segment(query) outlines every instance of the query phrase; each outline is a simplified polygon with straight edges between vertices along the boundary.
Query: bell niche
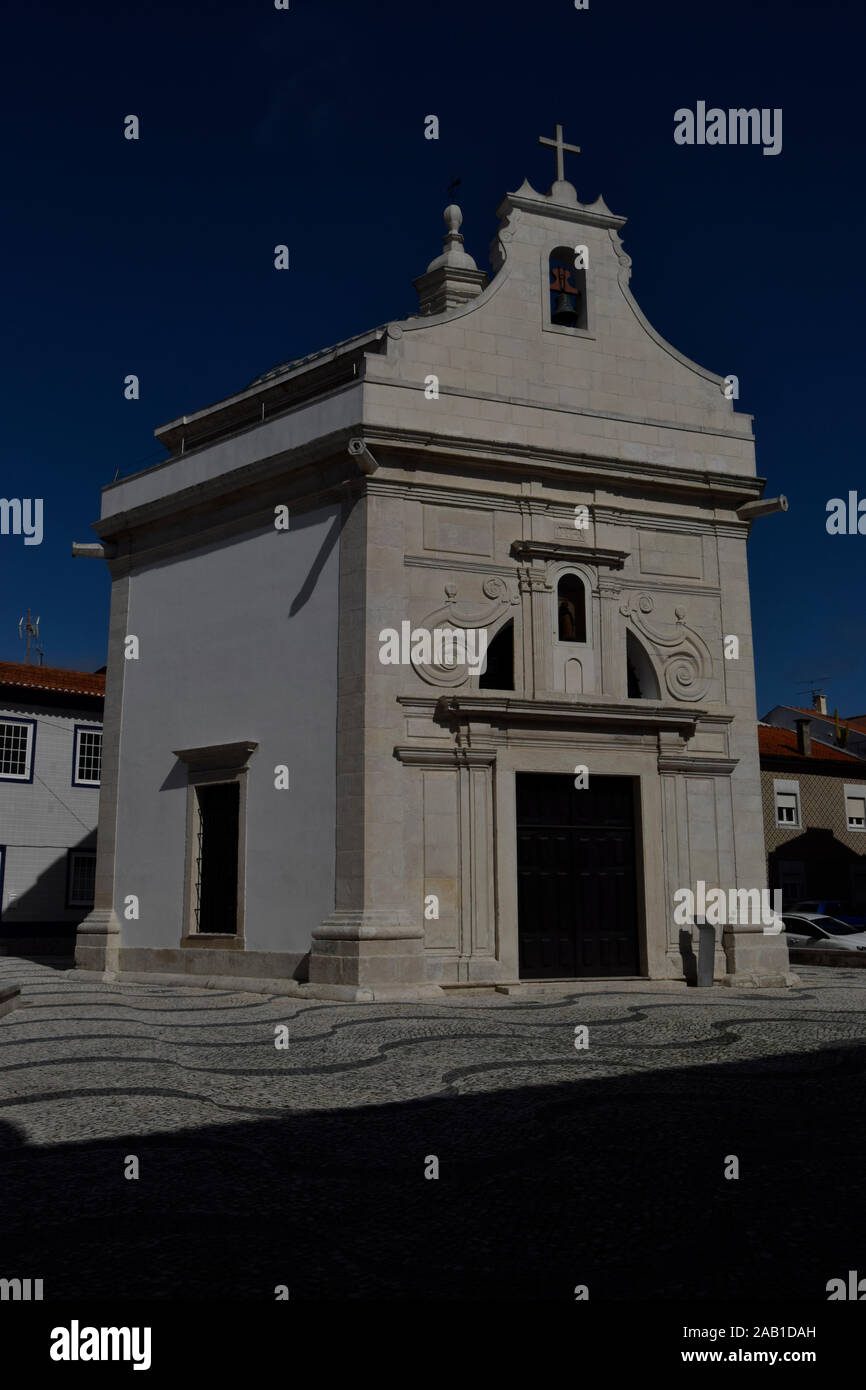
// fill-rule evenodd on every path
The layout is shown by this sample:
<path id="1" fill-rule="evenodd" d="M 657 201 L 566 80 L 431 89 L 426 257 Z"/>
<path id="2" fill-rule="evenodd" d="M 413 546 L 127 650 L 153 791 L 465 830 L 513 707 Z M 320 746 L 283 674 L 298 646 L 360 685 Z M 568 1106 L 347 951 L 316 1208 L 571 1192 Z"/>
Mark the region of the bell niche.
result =
<path id="1" fill-rule="evenodd" d="M 555 326 L 587 330 L 586 282 L 586 269 L 576 267 L 574 248 L 558 247 L 551 252 L 549 259 L 550 322 Z"/>

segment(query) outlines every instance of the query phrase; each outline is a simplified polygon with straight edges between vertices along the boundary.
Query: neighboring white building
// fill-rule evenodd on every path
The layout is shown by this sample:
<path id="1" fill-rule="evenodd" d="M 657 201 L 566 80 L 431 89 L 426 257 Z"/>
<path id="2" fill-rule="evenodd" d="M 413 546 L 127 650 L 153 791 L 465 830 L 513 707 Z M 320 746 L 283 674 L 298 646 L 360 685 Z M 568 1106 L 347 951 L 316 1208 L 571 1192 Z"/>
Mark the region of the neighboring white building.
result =
<path id="1" fill-rule="evenodd" d="M 102 744 L 104 675 L 8 662 L 0 663 L 0 943 L 5 950 L 25 954 L 64 947 L 72 951 L 75 927 L 92 908 Z"/>
<path id="2" fill-rule="evenodd" d="M 263 979 L 341 999 L 418 997 L 447 985 L 607 975 L 681 980 L 696 941 L 674 921 L 675 892 L 702 882 L 725 889 L 766 887 L 746 545 L 761 496 L 750 416 L 737 413 L 726 380 L 685 358 L 649 325 L 629 291 L 630 261 L 605 201 L 582 204 L 561 172 L 547 196 L 526 184 L 503 200 L 489 278 L 464 251 L 459 208 L 447 208 L 445 249 L 418 279 L 419 313 L 269 372 L 235 395 L 156 430 L 169 455 L 161 464 L 105 487 L 97 526 L 113 581 L 95 910 L 79 930 L 76 957 L 81 967 L 252 982 Z M 785 942 L 756 924 L 728 926 L 717 942 L 716 976 L 738 984 L 790 983 Z M 398 665 L 383 661 L 384 632 L 481 631 L 490 644 L 486 672 L 414 647 Z"/>

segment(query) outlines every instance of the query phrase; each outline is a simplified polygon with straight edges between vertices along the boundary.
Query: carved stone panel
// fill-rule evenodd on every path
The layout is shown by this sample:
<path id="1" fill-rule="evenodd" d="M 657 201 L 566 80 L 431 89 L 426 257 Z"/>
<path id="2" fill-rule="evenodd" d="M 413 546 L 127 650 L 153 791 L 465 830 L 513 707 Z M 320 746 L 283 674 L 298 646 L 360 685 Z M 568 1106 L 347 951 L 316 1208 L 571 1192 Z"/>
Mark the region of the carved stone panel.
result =
<path id="1" fill-rule="evenodd" d="M 491 513 L 475 509 L 456 507 L 440 507 L 428 505 L 424 507 L 423 534 L 424 549 L 429 550 L 490 557 L 493 553 L 493 523 Z"/>
<path id="2" fill-rule="evenodd" d="M 696 536 L 662 533 L 655 531 L 640 530 L 639 535 L 640 567 L 643 574 L 703 579 L 703 558 L 701 538 Z"/>
<path id="3" fill-rule="evenodd" d="M 643 640 L 662 678 L 662 698 L 671 698 L 682 701 L 696 702 L 705 698 L 710 688 L 713 673 L 711 653 L 705 641 L 685 620 L 685 609 L 679 606 L 675 608 L 675 622 L 662 622 L 650 617 L 654 608 L 654 601 L 651 595 L 643 593 L 636 600 L 628 599 L 621 604 L 620 610 Z"/>
<path id="4" fill-rule="evenodd" d="M 468 629 L 488 628 L 505 616 L 511 606 L 520 603 L 517 595 L 502 577 L 493 576 L 485 579 L 481 585 L 484 601 L 474 604 L 459 602 L 457 585 L 451 582 L 445 586 L 446 602 L 426 615 L 417 626 L 431 632 L 448 629 L 464 632 Z M 441 651 L 432 653 L 433 661 L 423 662 L 412 658 L 413 669 L 427 684 L 443 687 L 462 685 L 469 677 L 469 663 L 458 659 L 460 655 L 456 643 L 443 642 Z"/>
<path id="5" fill-rule="evenodd" d="M 423 854 L 423 889 L 425 900 L 435 894 L 438 917 L 424 919 L 425 947 L 429 950 L 447 951 L 458 954 L 460 946 L 460 860 L 459 837 L 459 790 L 457 769 L 422 770 L 424 847 Z"/>

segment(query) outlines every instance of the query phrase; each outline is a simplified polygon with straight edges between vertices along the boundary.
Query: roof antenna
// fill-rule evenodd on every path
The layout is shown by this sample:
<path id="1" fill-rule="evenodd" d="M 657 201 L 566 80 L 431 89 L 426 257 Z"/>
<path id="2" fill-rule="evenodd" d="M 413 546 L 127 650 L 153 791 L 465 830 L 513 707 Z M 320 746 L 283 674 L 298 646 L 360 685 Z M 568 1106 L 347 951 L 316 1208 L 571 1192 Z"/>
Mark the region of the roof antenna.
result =
<path id="1" fill-rule="evenodd" d="M 44 653 L 38 642 L 40 617 L 38 617 L 33 621 L 30 609 L 28 607 L 26 620 L 22 615 L 18 626 L 19 638 L 23 640 L 26 633 L 26 647 L 25 664 L 29 664 L 31 640 L 32 639 L 36 650 L 40 656 L 40 666 L 44 664 Z"/>
<path id="2" fill-rule="evenodd" d="M 812 708 L 816 713 L 827 714 L 826 697 L 826 692 L 823 688 L 823 683 L 830 680 L 827 674 L 796 683 L 800 687 L 809 688 L 812 704 Z"/>

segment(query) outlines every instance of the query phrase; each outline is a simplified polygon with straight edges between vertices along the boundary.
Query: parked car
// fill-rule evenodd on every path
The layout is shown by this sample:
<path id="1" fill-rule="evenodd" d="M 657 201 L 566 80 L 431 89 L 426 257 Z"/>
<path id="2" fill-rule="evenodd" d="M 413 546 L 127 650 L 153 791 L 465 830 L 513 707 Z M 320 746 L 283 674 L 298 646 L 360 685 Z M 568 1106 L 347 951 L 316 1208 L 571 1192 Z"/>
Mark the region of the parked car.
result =
<path id="1" fill-rule="evenodd" d="M 783 913 L 782 918 L 787 942 L 790 948 L 849 950 L 866 951 L 866 932 L 851 924 L 826 914 L 801 912 L 803 913 Z"/>
<path id="2" fill-rule="evenodd" d="M 826 914 L 850 925 L 866 928 L 866 916 L 857 914 L 851 911 L 852 905 L 838 900 L 809 900 L 796 903 L 791 910 L 795 914 L 803 913 L 810 914 Z"/>

